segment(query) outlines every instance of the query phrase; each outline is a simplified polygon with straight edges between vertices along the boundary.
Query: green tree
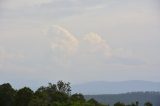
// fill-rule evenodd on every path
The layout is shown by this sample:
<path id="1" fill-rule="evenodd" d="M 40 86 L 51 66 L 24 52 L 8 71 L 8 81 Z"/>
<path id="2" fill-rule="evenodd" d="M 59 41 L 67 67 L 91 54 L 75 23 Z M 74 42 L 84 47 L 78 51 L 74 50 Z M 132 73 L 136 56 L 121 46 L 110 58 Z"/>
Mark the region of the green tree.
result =
<path id="1" fill-rule="evenodd" d="M 125 104 L 120 102 L 118 102 L 113 105 L 115 106 L 125 106 Z"/>
<path id="2" fill-rule="evenodd" d="M 72 101 L 74 101 L 85 102 L 85 99 L 83 95 L 81 94 L 76 94 L 78 93 L 74 94 L 70 97 L 71 102 Z"/>
<path id="3" fill-rule="evenodd" d="M 36 106 L 36 104 L 42 104 L 39 102 L 44 102 L 45 105 L 47 105 L 47 104 L 51 106 L 53 105 L 54 106 L 64 105 L 65 103 L 65 105 L 68 104 L 69 98 L 69 93 L 71 93 L 67 91 L 70 91 L 70 87 L 69 83 L 66 83 L 62 81 L 58 81 L 57 84 L 55 84 L 49 83 L 48 86 L 45 87 L 43 86 L 37 89 L 37 90 L 34 95 L 34 98 L 31 100 L 30 105 L 31 106 L 33 105 Z"/>
<path id="4" fill-rule="evenodd" d="M 69 81 L 68 83 L 66 83 L 62 81 L 58 81 L 57 84 L 57 88 L 59 92 L 65 93 L 69 95 L 71 94 L 71 89 Z"/>
<path id="5" fill-rule="evenodd" d="M 152 103 L 148 102 L 147 102 L 143 105 L 146 106 L 153 106 Z"/>
<path id="6" fill-rule="evenodd" d="M 29 105 L 27 106 L 49 106 L 49 104 L 48 100 L 41 98 L 37 97 L 33 97 L 29 103 Z"/>
<path id="7" fill-rule="evenodd" d="M 56 92 L 52 94 L 51 97 L 51 102 L 53 103 L 54 102 L 67 103 L 69 99 L 68 95 L 62 92 Z"/>
<path id="8" fill-rule="evenodd" d="M 139 106 L 139 102 L 137 101 L 135 103 L 131 103 L 131 104 L 125 106 Z"/>
<path id="9" fill-rule="evenodd" d="M 44 89 L 43 88 L 45 87 L 39 87 L 41 88 L 37 90 L 34 94 L 34 95 L 29 103 L 29 106 L 49 106 L 50 104 L 49 100 L 50 100 L 48 96 L 47 91 L 46 93 Z"/>
<path id="10" fill-rule="evenodd" d="M 97 100 L 91 99 L 87 101 L 86 101 L 83 95 L 78 93 L 71 95 L 71 90 L 70 83 L 66 83 L 62 81 L 58 81 L 57 84 L 55 84 L 49 83 L 48 86 L 45 87 L 43 86 L 39 88 L 34 92 L 29 88 L 27 87 L 25 87 L 16 91 L 12 88 L 10 84 L 6 84 L 0 85 L 0 106 L 105 106 L 95 101 Z"/>
<path id="11" fill-rule="evenodd" d="M 136 106 L 139 106 L 139 102 L 137 100 L 136 102 Z"/>
<path id="12" fill-rule="evenodd" d="M 13 106 L 14 99 L 15 95 L 15 91 L 16 92 L 9 83 L 5 83 L 5 84 L 0 85 L 0 106 Z"/>
<path id="13" fill-rule="evenodd" d="M 57 87 L 56 84 L 48 83 L 48 87 L 47 85 L 46 90 L 48 93 L 55 93 L 57 91 Z"/>
<path id="14" fill-rule="evenodd" d="M 88 105 L 95 106 L 105 106 L 101 104 L 94 99 L 92 98 L 90 99 L 86 102 L 90 104 Z"/>
<path id="15" fill-rule="evenodd" d="M 50 102 L 52 98 L 51 97 L 52 94 L 58 91 L 57 90 L 57 89 L 55 84 L 53 84 L 49 83 L 47 87 L 41 86 L 43 87 L 38 88 L 36 92 L 35 91 L 35 95 L 39 97 L 40 98 L 46 99 Z"/>
<path id="16" fill-rule="evenodd" d="M 27 87 L 25 87 L 17 91 L 17 93 L 15 99 L 15 106 L 28 106 L 28 105 L 31 100 L 33 95 L 33 91 L 29 88 Z"/>

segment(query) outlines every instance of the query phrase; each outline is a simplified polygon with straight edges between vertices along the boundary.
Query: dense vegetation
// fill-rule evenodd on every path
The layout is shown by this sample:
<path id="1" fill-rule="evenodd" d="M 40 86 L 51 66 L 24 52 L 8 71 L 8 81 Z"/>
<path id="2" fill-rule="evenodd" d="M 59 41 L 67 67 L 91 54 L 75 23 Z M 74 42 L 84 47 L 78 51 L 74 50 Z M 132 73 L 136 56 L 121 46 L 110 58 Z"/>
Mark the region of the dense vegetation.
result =
<path id="1" fill-rule="evenodd" d="M 55 84 L 49 83 L 47 87 L 43 86 L 37 89 L 35 92 L 30 89 L 31 88 L 25 87 L 18 90 L 13 89 L 11 85 L 8 83 L 0 85 L 0 106 L 106 106 L 97 102 L 96 100 L 92 99 L 86 101 L 83 95 L 81 94 L 72 94 L 71 96 L 71 90 L 70 83 L 66 83 L 62 81 L 58 81 L 57 84 Z"/>
<path id="2" fill-rule="evenodd" d="M 55 84 L 49 83 L 48 86 L 42 86 L 35 91 L 35 92 L 30 89 L 29 87 L 25 87 L 18 90 L 13 89 L 11 85 L 8 83 L 7 83 L 0 85 L 0 106 L 109 106 L 101 104 L 95 100 L 96 99 L 91 98 L 88 100 L 86 100 L 82 94 L 77 94 L 79 93 L 73 94 L 71 94 L 71 90 L 70 83 L 66 83 L 62 81 L 58 81 L 57 84 Z M 118 102 L 113 105 L 115 106 L 138 106 L 138 102 L 133 103 L 128 105 L 123 104 L 125 103 Z M 146 106 L 151 106 L 153 105 L 149 102 L 147 102 L 143 105 Z"/>

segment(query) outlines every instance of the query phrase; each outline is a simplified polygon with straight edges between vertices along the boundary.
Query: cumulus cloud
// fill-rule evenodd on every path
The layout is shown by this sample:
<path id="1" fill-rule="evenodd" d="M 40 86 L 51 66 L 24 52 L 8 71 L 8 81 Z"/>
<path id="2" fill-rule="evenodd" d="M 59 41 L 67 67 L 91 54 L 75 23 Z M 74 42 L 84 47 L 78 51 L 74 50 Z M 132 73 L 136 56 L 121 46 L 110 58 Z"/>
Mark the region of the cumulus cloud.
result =
<path id="1" fill-rule="evenodd" d="M 60 26 L 54 25 L 50 27 L 47 31 L 47 33 L 46 33 L 49 39 L 50 44 L 51 48 L 54 53 L 57 52 L 58 55 L 64 56 L 66 56 L 64 57 L 69 56 L 75 53 L 77 49 L 79 42 L 79 40 L 70 32 L 66 29 Z"/>
<path id="2" fill-rule="evenodd" d="M 101 36 L 96 33 L 92 32 L 85 35 L 81 38 L 77 38 L 76 35 L 75 35 L 69 31 L 65 28 L 61 26 L 55 25 L 54 25 L 47 29 L 46 34 L 48 39 L 50 43 L 50 47 L 53 52 L 53 55 L 56 57 L 68 57 L 72 56 L 77 55 L 80 57 L 82 55 L 96 54 L 105 56 L 106 57 L 110 57 L 112 53 L 111 54 L 111 49 L 110 47 L 105 40 Z"/>
<path id="3" fill-rule="evenodd" d="M 86 34 L 84 38 L 84 41 L 88 43 L 88 44 L 92 46 L 93 53 L 94 52 L 98 52 L 96 51 L 101 52 L 107 57 L 109 57 L 113 54 L 111 54 L 111 49 L 109 45 L 110 44 L 106 44 L 108 43 L 104 40 L 106 39 L 104 39 L 99 35 L 96 33 L 92 32 L 87 34 Z"/>
<path id="4" fill-rule="evenodd" d="M 49 41 L 50 46 L 50 50 L 51 48 L 53 54 L 52 55 L 56 61 L 61 62 L 59 63 L 64 62 L 66 63 L 66 60 L 72 62 L 79 62 L 76 64 L 78 64 L 82 62 L 86 62 L 87 64 L 91 62 L 105 62 L 110 64 L 114 63 L 123 64 L 135 64 L 136 60 L 137 62 L 136 55 L 135 57 L 133 51 L 124 49 L 125 48 L 111 48 L 109 44 L 107 42 L 102 36 L 97 33 L 93 32 L 91 32 L 80 37 L 78 37 L 62 26 L 54 25 L 47 29 L 46 34 Z M 144 63 L 140 61 L 139 63 L 141 64 Z"/>

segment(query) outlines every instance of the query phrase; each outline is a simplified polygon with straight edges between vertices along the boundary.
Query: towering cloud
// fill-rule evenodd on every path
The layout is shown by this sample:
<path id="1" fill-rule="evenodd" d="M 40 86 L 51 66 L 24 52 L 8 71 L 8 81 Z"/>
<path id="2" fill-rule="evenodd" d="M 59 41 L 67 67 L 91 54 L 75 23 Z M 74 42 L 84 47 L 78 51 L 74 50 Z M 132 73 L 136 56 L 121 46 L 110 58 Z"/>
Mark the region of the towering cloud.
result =
<path id="1" fill-rule="evenodd" d="M 70 32 L 66 29 L 60 26 L 54 25 L 47 30 L 47 35 L 49 39 L 51 47 L 51 48 L 55 54 L 57 52 L 58 55 L 64 56 L 68 56 L 74 54 L 76 52 L 79 42 L 79 40 Z"/>
<path id="2" fill-rule="evenodd" d="M 61 64 L 66 64 L 66 61 L 74 62 L 76 61 L 77 63 L 86 62 L 90 63 L 91 61 L 96 62 L 94 61 L 100 62 L 104 61 L 108 63 L 112 63 L 125 64 L 135 64 L 135 59 L 137 63 L 138 60 L 140 64 L 142 64 L 141 60 L 136 59 L 133 55 L 132 51 L 127 50 L 122 48 L 111 48 L 109 44 L 107 42 L 102 36 L 94 32 L 91 32 L 80 37 L 78 37 L 69 31 L 65 28 L 61 26 L 56 25 L 52 25 L 54 26 L 49 27 L 46 33 L 50 44 L 50 48 L 52 51 L 52 55 L 54 58 L 54 60 L 57 64 L 57 62 Z"/>
<path id="3" fill-rule="evenodd" d="M 88 33 L 84 38 L 84 41 L 88 43 L 91 47 L 94 53 L 95 52 L 100 52 L 104 54 L 105 56 L 110 57 L 111 55 L 111 48 L 110 47 L 105 40 L 106 39 L 104 39 L 99 35 L 97 33 L 91 32 L 92 33 Z"/>
<path id="4" fill-rule="evenodd" d="M 94 53 L 103 55 L 107 57 L 111 56 L 111 49 L 110 47 L 105 40 L 101 36 L 96 33 L 92 32 L 85 35 L 84 36 L 82 39 L 79 39 L 73 34 L 65 28 L 57 25 L 52 25 L 47 31 L 47 33 L 46 33 L 49 39 L 50 45 L 53 52 L 57 55 L 67 57 L 65 56 L 70 56 L 78 52 L 82 53 L 82 54 L 86 53 L 86 54 L 90 52 L 90 53 L 94 54 Z"/>

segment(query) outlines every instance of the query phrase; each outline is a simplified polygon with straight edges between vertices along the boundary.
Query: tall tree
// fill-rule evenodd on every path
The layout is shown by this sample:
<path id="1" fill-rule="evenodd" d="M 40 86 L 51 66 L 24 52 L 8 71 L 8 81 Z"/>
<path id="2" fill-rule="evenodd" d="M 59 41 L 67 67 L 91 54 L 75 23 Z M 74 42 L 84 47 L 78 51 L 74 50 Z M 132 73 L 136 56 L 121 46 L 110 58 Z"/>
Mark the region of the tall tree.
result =
<path id="1" fill-rule="evenodd" d="M 28 105 L 31 100 L 33 95 L 33 91 L 29 88 L 27 87 L 25 87 L 17 91 L 17 93 L 15 99 L 15 106 L 28 106 Z"/>
<path id="2" fill-rule="evenodd" d="M 69 81 L 68 83 L 66 83 L 62 81 L 58 81 L 57 84 L 57 88 L 59 92 L 65 93 L 69 95 L 71 94 L 71 89 Z"/>
<path id="3" fill-rule="evenodd" d="M 0 106 L 13 106 L 14 99 L 15 93 L 15 91 L 9 83 L 5 83 L 5 84 L 0 85 Z"/>

